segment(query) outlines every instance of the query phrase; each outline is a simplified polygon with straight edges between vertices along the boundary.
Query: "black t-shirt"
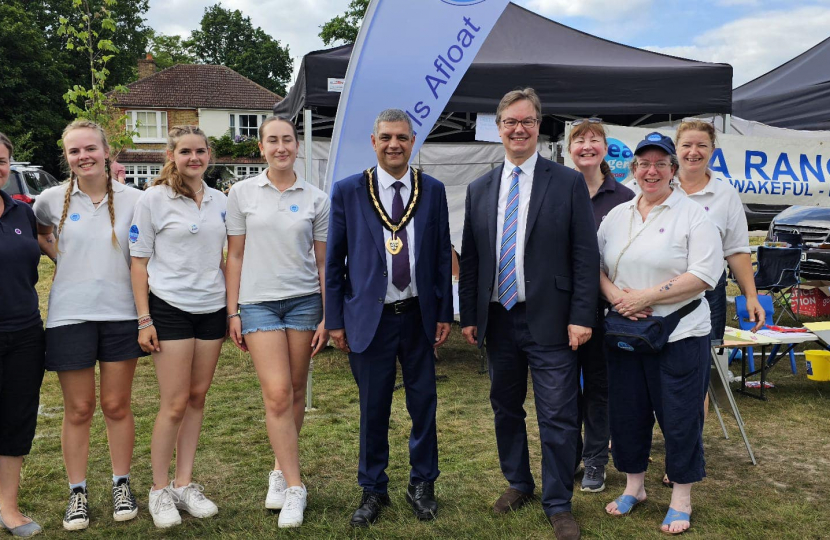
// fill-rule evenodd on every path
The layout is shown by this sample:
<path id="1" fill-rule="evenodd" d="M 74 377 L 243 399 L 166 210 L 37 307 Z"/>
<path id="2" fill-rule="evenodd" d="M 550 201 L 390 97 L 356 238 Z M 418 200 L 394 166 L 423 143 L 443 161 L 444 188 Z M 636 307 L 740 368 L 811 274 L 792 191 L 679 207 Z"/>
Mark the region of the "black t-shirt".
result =
<path id="1" fill-rule="evenodd" d="M 7 193 L 0 191 L 4 206 L 3 212 L 0 216 L 0 332 L 11 332 L 31 327 L 37 324 L 42 324 L 39 309 L 37 292 L 35 286 L 38 280 L 38 266 L 41 254 L 37 239 L 36 221 L 32 209 L 26 204 L 12 199 Z"/>
<path id="2" fill-rule="evenodd" d="M 615 207 L 634 198 L 635 194 L 631 189 L 617 182 L 613 175 L 608 174 L 597 192 L 592 199 L 592 203 L 597 231 L 604 217 Z"/>

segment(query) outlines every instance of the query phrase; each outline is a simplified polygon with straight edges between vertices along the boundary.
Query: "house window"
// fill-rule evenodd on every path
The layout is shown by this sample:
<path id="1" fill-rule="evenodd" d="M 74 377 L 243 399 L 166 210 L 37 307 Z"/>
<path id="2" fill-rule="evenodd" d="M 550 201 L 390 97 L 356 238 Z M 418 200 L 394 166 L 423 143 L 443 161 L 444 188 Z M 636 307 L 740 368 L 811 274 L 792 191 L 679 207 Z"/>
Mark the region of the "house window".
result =
<path id="1" fill-rule="evenodd" d="M 230 113 L 229 124 L 230 130 L 234 138 L 241 136 L 254 138 L 258 138 L 258 129 L 261 121 L 265 119 L 267 115 L 249 114 L 244 114 Z"/>
<path id="2" fill-rule="evenodd" d="M 165 142 L 168 133 L 167 114 L 165 111 L 127 111 L 127 130 L 137 132 L 136 142 Z"/>
<path id="3" fill-rule="evenodd" d="M 136 164 L 134 165 L 125 165 L 126 175 L 126 182 L 132 182 L 138 187 L 143 188 L 150 182 L 160 174 L 161 165 L 155 164 Z"/>
<path id="4" fill-rule="evenodd" d="M 235 175 L 237 179 L 243 179 L 247 177 L 254 176 L 258 174 L 266 168 L 265 166 L 236 166 L 235 171 Z"/>

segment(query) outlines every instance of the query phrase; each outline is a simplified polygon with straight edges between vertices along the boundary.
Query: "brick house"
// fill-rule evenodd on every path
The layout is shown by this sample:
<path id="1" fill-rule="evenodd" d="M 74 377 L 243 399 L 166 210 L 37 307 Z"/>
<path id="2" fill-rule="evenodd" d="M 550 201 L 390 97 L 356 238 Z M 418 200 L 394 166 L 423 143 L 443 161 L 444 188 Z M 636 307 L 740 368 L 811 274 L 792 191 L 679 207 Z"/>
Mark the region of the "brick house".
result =
<path id="1" fill-rule="evenodd" d="M 273 105 L 283 98 L 227 67 L 215 65 L 177 65 L 158 72 L 152 56 L 148 54 L 146 59 L 138 60 L 139 80 L 128 85 L 129 93 L 115 95 L 118 107 L 127 115 L 127 128 L 137 130 L 138 136 L 134 138 L 135 148 L 122 150 L 117 159 L 127 169 L 127 179 L 141 185 L 158 175 L 165 160 L 165 147 L 168 128 L 177 125 L 198 125 L 208 136 L 221 137 L 230 131 L 233 137 L 241 136 L 256 137 L 258 128 L 262 120 L 272 113 Z M 223 175 L 239 178 L 258 173 L 268 166 L 260 156 L 239 158 L 213 155 L 213 162 Z"/>

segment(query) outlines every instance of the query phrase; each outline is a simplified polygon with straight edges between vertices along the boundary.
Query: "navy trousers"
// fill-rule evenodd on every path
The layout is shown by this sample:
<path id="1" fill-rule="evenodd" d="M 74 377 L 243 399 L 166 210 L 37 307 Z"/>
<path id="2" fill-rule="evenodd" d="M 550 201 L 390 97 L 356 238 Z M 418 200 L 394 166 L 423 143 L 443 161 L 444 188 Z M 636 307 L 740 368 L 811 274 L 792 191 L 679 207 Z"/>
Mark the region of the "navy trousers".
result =
<path id="1" fill-rule="evenodd" d="M 710 340 L 707 336 L 691 337 L 667 344 L 659 354 L 647 355 L 634 354 L 614 348 L 605 348 L 608 362 L 610 431 L 613 443 L 612 452 L 615 466 L 620 472 L 636 474 L 646 471 L 651 448 L 652 434 L 655 415 L 664 435 L 666 451 L 666 472 L 672 481 L 683 484 L 698 482 L 706 476 L 702 437 L 704 415 L 703 402 L 708 387 L 710 367 Z"/>
<path id="2" fill-rule="evenodd" d="M 710 335 L 710 340 L 718 340 L 723 339 L 726 322 L 726 272 L 724 272 L 715 288 L 713 290 L 705 292 L 705 298 L 709 305 L 711 323 L 712 327 Z"/>
<path id="3" fill-rule="evenodd" d="M 594 328 L 591 339 L 577 349 L 578 367 L 582 374 L 583 384 L 579 394 L 578 407 L 578 426 L 584 426 L 584 435 L 578 438 L 576 465 L 583 459 L 585 466 L 607 466 L 609 453 L 608 446 L 610 438 L 608 408 L 608 375 L 604 347 L 604 330 L 602 321 L 604 317 L 600 313 L 598 326 Z"/>
<path id="4" fill-rule="evenodd" d="M 432 341 L 424 332 L 420 311 L 417 307 L 403 314 L 383 314 L 373 341 L 363 353 L 349 353 L 350 366 L 359 389 L 360 411 L 360 444 L 358 474 L 358 483 L 364 490 L 379 493 L 386 493 L 389 479 L 385 471 L 389 460 L 388 430 L 396 372 L 396 358 L 400 362 L 406 395 L 406 406 L 412 421 L 409 443 L 410 461 L 410 482 L 435 481 L 439 474 L 436 423 L 437 398 L 435 376 L 435 359 Z"/>
<path id="5" fill-rule="evenodd" d="M 507 312 L 499 303 L 491 303 L 486 341 L 491 382 L 490 398 L 495 418 L 495 431 L 501 469 L 510 486 L 526 493 L 532 493 L 536 486 L 530 469 L 524 405 L 527 393 L 528 367 L 532 378 L 542 450 L 542 504 L 546 514 L 551 515 L 571 510 L 578 431 L 577 418 L 578 371 L 576 353 L 566 346 L 548 347 L 537 344 L 532 338 L 527 323 L 525 304 L 520 302 Z"/>

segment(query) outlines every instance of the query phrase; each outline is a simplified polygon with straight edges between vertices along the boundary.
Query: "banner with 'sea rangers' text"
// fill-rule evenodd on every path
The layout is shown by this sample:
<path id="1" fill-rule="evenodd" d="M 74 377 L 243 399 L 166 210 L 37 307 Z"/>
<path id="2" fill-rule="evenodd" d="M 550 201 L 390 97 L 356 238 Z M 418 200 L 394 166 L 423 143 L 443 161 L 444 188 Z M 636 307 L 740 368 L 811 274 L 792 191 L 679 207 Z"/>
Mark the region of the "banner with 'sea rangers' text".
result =
<path id="1" fill-rule="evenodd" d="M 383 109 L 394 108 L 404 110 L 412 121 L 415 134 L 414 156 L 437 120 L 487 36 L 510 0 L 372 0 L 368 7 L 350 59 L 335 121 L 324 189 L 329 190 L 335 181 L 362 171 L 378 162 L 370 141 L 375 118 Z"/>
<path id="2" fill-rule="evenodd" d="M 742 202 L 750 204 L 821 206 L 830 207 L 830 139 L 773 139 L 718 133 L 716 144 L 709 166 L 713 178 L 729 183 L 739 192 Z M 664 135 L 675 138 L 675 129 L 654 129 L 606 125 L 608 153 L 605 159 L 618 181 L 628 181 L 631 176 L 629 167 L 637 144 L 653 131 L 658 131 Z M 566 165 L 573 167 L 573 163 L 568 152 L 564 152 Z M 570 126 L 566 127 L 566 141 Z"/>

